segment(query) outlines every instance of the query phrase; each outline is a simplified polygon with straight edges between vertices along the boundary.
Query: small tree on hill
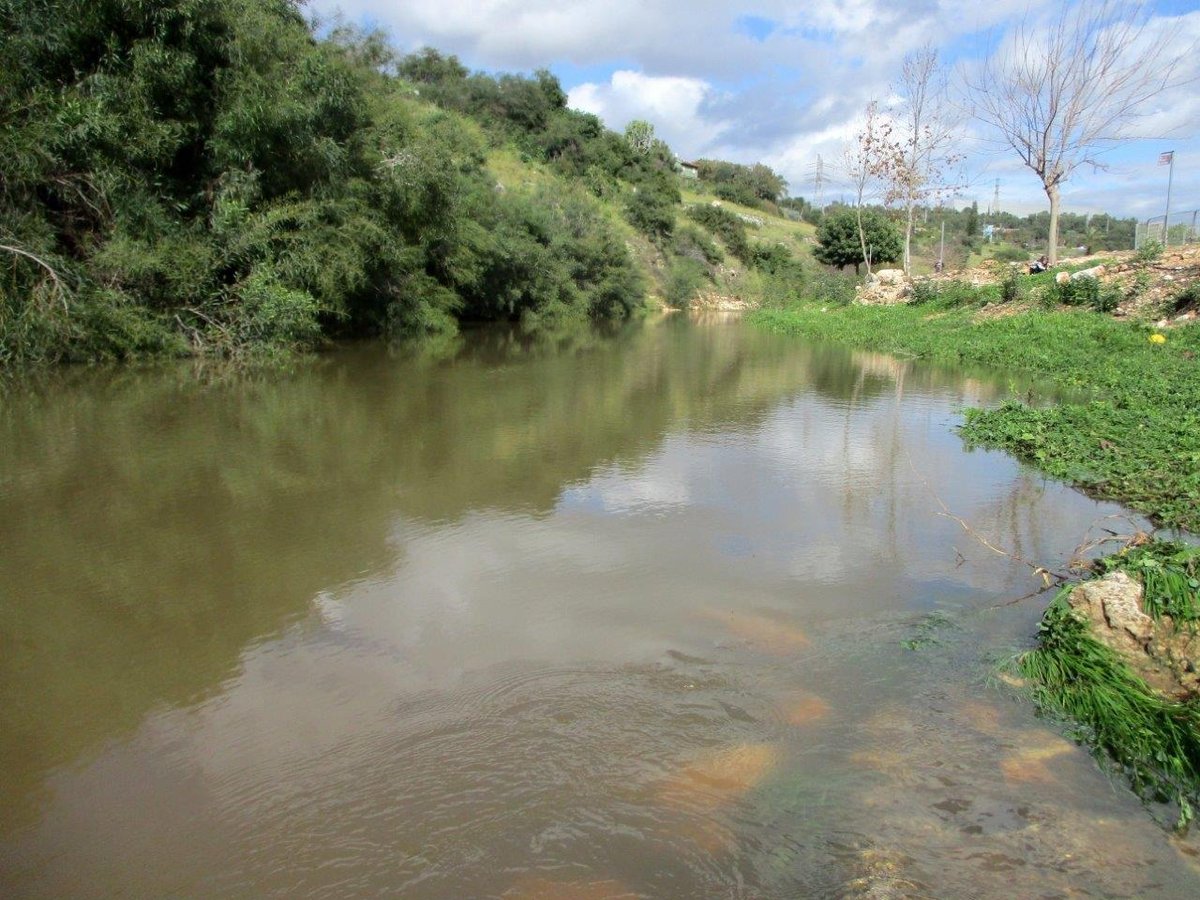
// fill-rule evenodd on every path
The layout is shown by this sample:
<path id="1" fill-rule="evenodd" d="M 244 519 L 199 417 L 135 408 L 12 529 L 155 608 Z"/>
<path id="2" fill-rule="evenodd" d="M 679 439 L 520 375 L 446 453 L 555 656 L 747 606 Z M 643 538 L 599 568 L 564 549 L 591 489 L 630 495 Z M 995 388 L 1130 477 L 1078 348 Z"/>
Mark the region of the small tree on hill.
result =
<path id="1" fill-rule="evenodd" d="M 903 250 L 901 235 L 895 225 L 879 212 L 859 207 L 855 209 L 840 209 L 826 213 L 817 229 L 816 235 L 818 243 L 813 255 L 820 262 L 840 268 L 853 264 L 857 275 L 861 263 L 893 262 L 901 258 Z"/>
<path id="2" fill-rule="evenodd" d="M 641 119 L 630 121 L 626 127 L 624 135 L 626 141 L 635 152 L 644 155 L 649 154 L 655 141 L 655 130 L 653 124 Z"/>

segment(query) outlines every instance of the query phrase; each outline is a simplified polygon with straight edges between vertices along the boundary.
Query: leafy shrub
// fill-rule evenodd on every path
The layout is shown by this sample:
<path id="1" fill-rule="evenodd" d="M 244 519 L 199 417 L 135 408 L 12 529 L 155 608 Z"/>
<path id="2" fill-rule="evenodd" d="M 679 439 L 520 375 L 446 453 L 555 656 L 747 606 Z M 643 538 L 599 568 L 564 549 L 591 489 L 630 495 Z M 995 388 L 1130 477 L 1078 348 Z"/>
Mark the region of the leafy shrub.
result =
<path id="1" fill-rule="evenodd" d="M 799 264 L 790 251 L 785 245 L 778 243 L 773 244 L 757 243 L 751 247 L 751 254 L 752 264 L 758 269 L 769 274 L 795 274 L 799 268 Z"/>
<path id="2" fill-rule="evenodd" d="M 697 204 L 688 208 L 687 214 L 691 219 L 704 227 L 720 239 L 734 256 L 746 264 L 752 260 L 752 251 L 746 235 L 745 224 L 733 213 L 720 206 L 708 204 Z"/>
<path id="3" fill-rule="evenodd" d="M 1025 298 L 1025 285 L 1017 268 L 1011 265 L 1008 267 L 999 283 L 1000 297 L 1001 301 L 1008 303 L 1017 302 Z"/>
<path id="4" fill-rule="evenodd" d="M 925 280 L 913 283 L 912 303 L 951 307 L 980 305 L 990 299 L 988 289 L 974 286 L 968 283 L 954 280 L 940 281 Z"/>
<path id="5" fill-rule="evenodd" d="M 1058 302 L 1070 306 L 1084 306 L 1096 309 L 1100 308 L 1100 283 L 1097 278 L 1089 277 L 1073 278 L 1057 285 Z"/>
<path id="6" fill-rule="evenodd" d="M 824 304 L 840 306 L 848 306 L 854 301 L 857 279 L 847 274 L 822 271 L 815 276 L 806 286 L 805 295 L 810 300 Z"/>
<path id="7" fill-rule="evenodd" d="M 1029 259 L 1029 254 L 1025 249 L 1013 245 L 1005 244 L 996 248 L 991 257 L 999 262 L 1027 262 Z"/>
<path id="8" fill-rule="evenodd" d="M 1171 312 L 1178 313 L 1186 309 L 1200 307 L 1200 283 L 1193 282 L 1173 297 L 1171 301 Z"/>
<path id="9" fill-rule="evenodd" d="M 1134 260 L 1135 264 L 1141 266 L 1148 266 L 1158 261 L 1162 256 L 1164 249 L 1163 245 L 1159 241 L 1153 240 L 1148 240 L 1143 242 L 1136 252 Z"/>
<path id="10" fill-rule="evenodd" d="M 703 264 L 691 258 L 678 258 L 672 264 L 665 289 L 665 298 L 671 307 L 686 308 L 706 279 L 707 271 Z"/>
<path id="11" fill-rule="evenodd" d="M 708 234 L 693 226 L 689 225 L 675 230 L 673 249 L 676 255 L 711 265 L 715 265 L 723 261 L 724 257 L 720 249 Z"/>
<path id="12" fill-rule="evenodd" d="M 1123 294 L 1119 287 L 1112 284 L 1101 286 L 1094 305 L 1094 309 L 1098 312 L 1105 313 L 1111 313 L 1115 311 L 1123 298 Z"/>
<path id="13" fill-rule="evenodd" d="M 625 215 L 630 224 L 651 238 L 660 241 L 671 235 L 675 225 L 675 202 L 661 193 L 642 185 L 634 189 L 625 202 Z"/>

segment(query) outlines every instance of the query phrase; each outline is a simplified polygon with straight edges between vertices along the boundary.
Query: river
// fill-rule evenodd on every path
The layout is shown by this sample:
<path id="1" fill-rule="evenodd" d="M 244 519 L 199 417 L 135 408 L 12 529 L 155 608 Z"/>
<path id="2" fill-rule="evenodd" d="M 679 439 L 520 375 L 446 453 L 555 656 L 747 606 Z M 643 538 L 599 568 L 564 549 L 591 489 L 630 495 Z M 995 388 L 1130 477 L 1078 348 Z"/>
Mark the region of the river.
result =
<path id="1" fill-rule="evenodd" d="M 1009 379 L 935 368 L 766 334 L 739 322 L 672 317 L 605 334 L 539 340 L 488 330 L 418 353 L 360 344 L 267 373 L 181 365 L 65 372 L 5 392 L 0 410 L 0 893 L 7 897 L 403 896 L 416 898 L 1200 896 L 1200 841 L 1172 837 L 1122 783 L 990 676 L 996 662 L 1030 641 L 1046 596 L 1011 603 L 1040 584 L 1030 569 L 986 548 L 949 511 L 995 545 L 1059 568 L 1099 519 L 1122 512 L 1041 477 L 1002 454 L 965 449 L 955 431 L 963 406 L 1006 397 Z"/>

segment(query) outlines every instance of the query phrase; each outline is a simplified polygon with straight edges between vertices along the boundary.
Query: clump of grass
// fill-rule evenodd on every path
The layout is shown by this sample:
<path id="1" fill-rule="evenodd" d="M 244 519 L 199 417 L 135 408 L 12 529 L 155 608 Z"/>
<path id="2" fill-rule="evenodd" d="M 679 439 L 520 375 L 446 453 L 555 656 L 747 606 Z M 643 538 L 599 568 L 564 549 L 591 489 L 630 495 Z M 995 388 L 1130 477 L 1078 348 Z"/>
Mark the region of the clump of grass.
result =
<path id="1" fill-rule="evenodd" d="M 1143 605 L 1145 612 L 1157 620 L 1164 615 L 1171 617 L 1176 623 L 1200 622 L 1200 549 L 1173 542 L 1152 542 L 1100 560 L 1096 565 L 1101 572 L 1124 571 L 1141 582 L 1144 590 Z"/>
<path id="2" fill-rule="evenodd" d="M 1066 600 L 1075 585 L 1065 586 L 1050 604 L 1038 629 L 1038 647 L 1015 658 L 1014 667 L 1032 683 L 1032 697 L 1041 709 L 1076 723 L 1076 738 L 1106 755 L 1126 774 L 1137 793 L 1145 800 L 1174 803 L 1178 809 L 1177 827 L 1187 827 L 1200 800 L 1200 702 L 1168 700 L 1153 691 L 1115 652 L 1093 637 L 1086 622 L 1076 616 Z M 1195 572 L 1200 550 L 1169 543 L 1153 543 L 1102 559 L 1096 567 L 1102 572 L 1123 570 L 1142 581 L 1145 594 L 1144 605 L 1151 616 L 1171 615 L 1178 620 L 1195 621 L 1200 615 Z"/>
<path id="3" fill-rule="evenodd" d="M 955 280 L 937 281 L 927 280 L 914 283 L 911 303 L 915 305 L 930 305 L 944 308 L 967 307 L 977 307 L 997 298 L 1000 292 L 992 285 L 978 286 Z"/>

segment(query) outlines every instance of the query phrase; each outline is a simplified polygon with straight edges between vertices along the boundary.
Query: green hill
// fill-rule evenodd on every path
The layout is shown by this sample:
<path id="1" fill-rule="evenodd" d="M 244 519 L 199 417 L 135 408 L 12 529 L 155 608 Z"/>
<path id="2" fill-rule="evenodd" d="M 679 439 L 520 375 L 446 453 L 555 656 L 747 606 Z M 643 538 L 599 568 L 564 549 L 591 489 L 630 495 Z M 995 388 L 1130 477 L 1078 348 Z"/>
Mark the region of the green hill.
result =
<path id="1" fill-rule="evenodd" d="M 710 182 L 684 183 L 674 156 L 646 124 L 624 136 L 566 105 L 566 95 L 550 72 L 497 76 L 469 72 L 455 59 L 430 50 L 399 58 L 380 35 L 344 29 L 317 36 L 292 0 L 0 1 L 0 158 L 0 365 L 168 354 L 231 354 L 312 346 L 332 338 L 446 333 L 469 321 L 514 321 L 530 328 L 633 315 L 661 300 L 680 306 L 703 293 L 752 299 L 785 296 L 800 273 L 797 257 L 811 228 L 785 219 L 774 205 L 783 182 L 762 166 L 709 165 Z"/>

